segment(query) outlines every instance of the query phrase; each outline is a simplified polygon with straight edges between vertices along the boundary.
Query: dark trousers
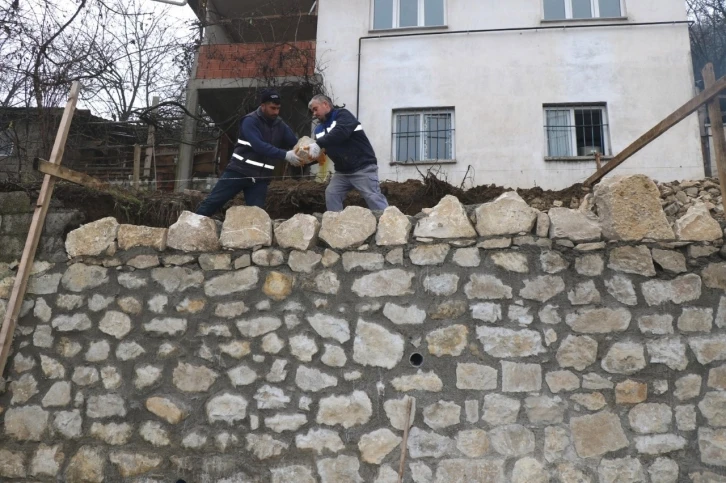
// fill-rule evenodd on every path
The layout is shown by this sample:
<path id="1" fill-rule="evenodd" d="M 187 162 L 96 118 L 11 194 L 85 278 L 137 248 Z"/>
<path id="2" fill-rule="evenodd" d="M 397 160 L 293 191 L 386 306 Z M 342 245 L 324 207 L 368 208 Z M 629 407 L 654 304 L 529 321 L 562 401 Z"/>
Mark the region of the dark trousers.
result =
<path id="1" fill-rule="evenodd" d="M 264 180 L 247 177 L 237 172 L 229 170 L 225 170 L 213 189 L 200 205 L 195 213 L 205 216 L 212 216 L 222 208 L 226 202 L 232 199 L 242 190 L 245 200 L 246 206 L 256 206 L 264 209 L 266 196 L 269 184 L 269 180 Z"/>

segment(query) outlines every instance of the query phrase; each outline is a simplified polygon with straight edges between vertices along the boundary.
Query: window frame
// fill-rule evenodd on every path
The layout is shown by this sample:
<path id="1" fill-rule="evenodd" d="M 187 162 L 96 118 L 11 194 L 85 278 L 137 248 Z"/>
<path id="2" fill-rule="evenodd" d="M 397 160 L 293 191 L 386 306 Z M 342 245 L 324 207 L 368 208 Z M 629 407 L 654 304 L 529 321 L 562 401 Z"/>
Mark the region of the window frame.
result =
<path id="1" fill-rule="evenodd" d="M 600 110 L 601 114 L 602 123 L 600 127 L 602 131 L 602 136 L 604 151 L 600 156 L 604 160 L 612 159 L 613 155 L 612 145 L 610 137 L 610 123 L 607 103 L 601 102 L 594 102 L 590 103 L 576 103 L 544 104 L 542 110 L 543 115 L 544 137 L 544 156 L 545 160 L 595 160 L 596 154 L 581 156 L 578 153 L 577 138 L 577 128 L 575 114 L 576 109 L 596 110 Z M 570 144 L 570 149 L 573 154 L 569 156 L 554 156 L 549 153 L 550 137 L 550 127 L 548 123 L 547 112 L 550 110 L 569 110 Z"/>
<path id="2" fill-rule="evenodd" d="M 442 0 L 443 4 L 443 23 L 440 25 L 425 25 L 425 0 L 418 0 L 418 21 L 416 26 L 400 26 L 400 0 L 392 0 L 392 27 L 375 28 L 375 0 L 370 0 L 370 31 L 388 31 L 395 30 L 445 28 L 448 26 L 448 10 L 447 8 L 448 0 Z"/>
<path id="3" fill-rule="evenodd" d="M 550 19 L 546 18 L 545 5 L 545 0 L 541 0 L 542 16 L 542 21 L 545 22 L 581 21 L 593 21 L 602 20 L 623 19 L 627 19 L 626 8 L 626 0 L 619 0 L 620 4 L 620 16 L 614 17 L 604 17 L 600 16 L 600 9 L 599 0 L 590 0 L 593 16 L 588 18 L 573 18 L 573 8 L 572 6 L 573 0 L 563 0 L 565 4 L 565 18 L 559 19 Z"/>
<path id="4" fill-rule="evenodd" d="M 429 108 L 406 108 L 394 109 L 392 113 L 391 146 L 391 165 L 398 165 L 456 164 L 456 124 L 455 107 L 431 107 Z M 427 150 L 426 133 L 424 129 L 426 115 L 446 114 L 450 115 L 451 121 L 451 140 L 450 145 L 451 153 L 451 157 L 447 159 L 424 159 Z M 398 145 L 399 139 L 396 131 L 397 121 L 398 115 L 419 115 L 419 127 L 420 139 L 418 142 L 418 148 L 422 156 L 422 160 L 398 160 Z"/>
<path id="5" fill-rule="evenodd" d="M 15 151 L 15 143 L 10 133 L 10 129 L 0 131 L 0 158 L 7 158 L 12 157 Z M 5 148 L 9 148 L 9 152 L 6 150 L 2 150 Z M 8 144 L 4 144 L 5 140 L 7 140 Z"/>

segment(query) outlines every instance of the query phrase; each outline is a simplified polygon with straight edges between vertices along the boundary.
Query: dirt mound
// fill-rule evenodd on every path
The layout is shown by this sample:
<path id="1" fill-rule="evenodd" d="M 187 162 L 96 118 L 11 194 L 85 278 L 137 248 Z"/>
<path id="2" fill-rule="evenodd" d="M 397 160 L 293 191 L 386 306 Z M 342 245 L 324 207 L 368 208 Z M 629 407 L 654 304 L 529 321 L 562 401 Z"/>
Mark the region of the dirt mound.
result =
<path id="1" fill-rule="evenodd" d="M 78 209 L 86 214 L 86 223 L 109 216 L 114 216 L 122 223 L 166 227 L 175 222 L 181 212 L 185 210 L 194 211 L 204 196 L 193 193 L 145 192 L 134 192 L 117 189 L 100 191 L 66 183 L 57 183 L 53 197 L 54 207 Z M 398 207 L 405 214 L 416 215 L 424 208 L 434 207 L 445 195 L 454 195 L 467 205 L 490 202 L 509 189 L 493 185 L 476 187 L 466 191 L 451 185 L 430 173 L 422 180 L 408 180 L 404 182 L 383 182 L 380 187 L 391 205 Z M 325 185 L 311 180 L 284 180 L 271 183 L 265 208 L 273 219 L 287 219 L 298 213 L 321 213 L 325 211 Z M 587 192 L 580 184 L 561 191 L 548 191 L 537 188 L 516 190 L 524 200 L 537 209 L 547 210 L 558 201 L 565 207 L 577 207 Z M 21 185 L 9 183 L 0 183 L 0 192 L 25 190 L 33 200 L 37 197 L 41 184 Z M 346 205 L 366 206 L 361 196 L 356 191 L 349 193 L 345 201 Z M 241 195 L 230 202 L 226 207 L 245 204 Z"/>

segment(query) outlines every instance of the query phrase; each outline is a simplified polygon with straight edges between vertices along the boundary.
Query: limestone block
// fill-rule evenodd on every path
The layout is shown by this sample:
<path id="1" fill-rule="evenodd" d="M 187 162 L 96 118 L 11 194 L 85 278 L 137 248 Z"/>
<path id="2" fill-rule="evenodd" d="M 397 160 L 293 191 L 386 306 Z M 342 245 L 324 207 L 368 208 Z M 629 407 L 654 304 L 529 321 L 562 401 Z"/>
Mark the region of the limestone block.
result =
<path id="1" fill-rule="evenodd" d="M 116 219 L 112 217 L 107 217 L 85 225 L 68 233 L 65 243 L 66 252 L 70 258 L 81 256 L 96 256 L 104 254 L 109 248 L 113 246 L 119 229 L 119 225 Z"/>
<path id="2" fill-rule="evenodd" d="M 482 299 L 487 300 L 508 299 L 512 299 L 512 288 L 504 283 L 499 279 L 493 276 L 489 275 L 471 274 L 470 281 L 466 284 L 465 289 L 466 296 L 470 299 Z"/>
<path id="3" fill-rule="evenodd" d="M 697 203 L 688 209 L 685 215 L 678 219 L 675 224 L 675 233 L 678 240 L 687 241 L 711 241 L 723 238 L 723 232 L 718 222 L 713 219 L 707 206 L 702 203 Z"/>
<path id="4" fill-rule="evenodd" d="M 145 405 L 146 409 L 153 414 L 171 424 L 178 424 L 188 416 L 189 414 L 186 408 L 182 405 L 176 403 L 168 398 L 160 397 L 152 397 L 146 400 Z"/>
<path id="5" fill-rule="evenodd" d="M 602 180 L 595 188 L 594 193 L 595 203 L 604 237 L 613 240 L 635 241 L 644 239 L 665 240 L 671 240 L 676 237 L 669 225 L 660 202 L 660 193 L 654 182 L 644 175 L 634 175 L 632 176 L 615 176 Z"/>
<path id="6" fill-rule="evenodd" d="M 268 214 L 262 208 L 251 206 L 234 206 L 227 210 L 220 237 L 220 242 L 223 247 L 229 249 L 249 249 L 254 247 L 269 246 L 272 244 L 272 222 Z"/>
<path id="7" fill-rule="evenodd" d="M 204 366 L 197 366 L 190 364 L 180 362 L 173 372 L 173 384 L 180 390 L 186 392 L 204 392 L 208 391 L 218 377 L 216 372 Z"/>
<path id="8" fill-rule="evenodd" d="M 519 331 L 505 328 L 481 326 L 476 329 L 477 337 L 482 345 L 485 352 L 490 355 L 497 358 L 516 358 L 533 356 L 547 351 L 542 345 L 542 341 L 540 333 L 532 330 L 521 330 Z"/>
<path id="9" fill-rule="evenodd" d="M 482 405 L 482 420 L 493 426 L 497 426 L 516 423 L 521 407 L 521 401 L 496 393 L 484 395 L 484 401 Z"/>
<path id="10" fill-rule="evenodd" d="M 458 389 L 475 390 L 493 390 L 497 388 L 497 377 L 498 371 L 491 367 L 473 363 L 458 363 L 456 371 L 457 379 L 456 386 Z"/>
<path id="11" fill-rule="evenodd" d="M 461 355 L 467 344 L 468 330 L 466 326 L 462 325 L 451 325 L 453 326 L 444 327 L 429 333 L 426 337 L 426 341 L 428 345 L 428 350 L 430 354 L 439 357 L 446 355 L 457 356 Z"/>
<path id="12" fill-rule="evenodd" d="M 699 409 L 710 425 L 716 427 L 726 427 L 726 392 L 720 391 L 711 391 L 706 394 L 698 405 Z"/>
<path id="13" fill-rule="evenodd" d="M 703 427 L 698 429 L 698 443 L 701 456 L 701 461 L 706 464 L 714 465 L 722 467 L 726 467 L 726 429 L 712 429 Z M 704 480 L 704 483 L 719 481 L 718 480 Z"/>
<path id="14" fill-rule="evenodd" d="M 359 319 L 356 330 L 353 357 L 354 361 L 361 365 L 379 367 L 390 369 L 394 368 L 402 359 L 404 350 L 404 339 L 400 334 L 392 332 L 377 324 L 369 323 Z"/>
<path id="15" fill-rule="evenodd" d="M 251 290 L 257 286 L 259 279 L 260 270 L 256 267 L 250 267 L 242 269 L 207 280 L 204 284 L 204 290 L 206 295 L 210 297 L 215 297 L 229 295 L 234 293 L 243 292 Z"/>
<path id="16" fill-rule="evenodd" d="M 207 418 L 210 424 L 217 422 L 223 422 L 233 427 L 236 422 L 243 420 L 246 417 L 248 404 L 247 400 L 243 397 L 236 394 L 224 393 L 209 400 L 206 404 L 206 410 Z"/>
<path id="17" fill-rule="evenodd" d="M 579 371 L 581 371 L 592 364 L 597 360 L 597 356 L 598 342 L 587 336 L 577 336 L 569 335 L 561 344 L 556 356 L 559 365 L 564 368 L 572 367 Z"/>
<path id="18" fill-rule="evenodd" d="M 524 254 L 515 252 L 496 252 L 491 255 L 491 259 L 494 264 L 505 269 L 507 271 L 519 273 L 529 273 L 528 257 Z"/>
<path id="19" fill-rule="evenodd" d="M 118 245 L 120 250 L 127 250 L 137 247 L 149 247 L 159 251 L 164 251 L 167 245 L 168 229 L 164 228 L 152 228 L 152 227 L 121 224 L 118 230 Z"/>
<path id="20" fill-rule="evenodd" d="M 526 455 L 534 451 L 535 447 L 535 436 L 533 432 L 523 426 L 516 424 L 509 424 L 511 425 L 500 426 L 489 431 L 489 435 L 491 446 L 496 452 L 505 457 L 514 457 Z M 493 480 L 496 481 L 504 481 L 502 480 Z"/>
<path id="21" fill-rule="evenodd" d="M 362 391 L 355 391 L 349 395 L 331 396 L 321 399 L 319 403 L 319 409 L 316 418 L 317 423 L 331 426 L 340 425 L 347 429 L 356 426 L 366 424 L 372 416 L 372 404 L 370 399 L 366 393 Z"/>
<path id="22" fill-rule="evenodd" d="M 354 457 L 341 455 L 336 458 L 329 458 L 317 460 L 316 465 L 321 479 L 321 483 L 338 483 L 342 482 L 357 483 L 365 483 L 359 474 L 360 464 L 358 458 Z"/>
<path id="23" fill-rule="evenodd" d="M 409 258 L 414 265 L 422 266 L 437 265 L 443 264 L 450 250 L 449 244 L 436 244 L 434 245 L 420 245 L 412 249 L 409 254 Z"/>
<path id="24" fill-rule="evenodd" d="M 112 452 L 109 457 L 109 461 L 115 465 L 118 469 L 119 474 L 124 477 L 131 477 L 141 475 L 157 468 L 162 464 L 163 459 L 155 455 L 126 452 Z"/>
<path id="25" fill-rule="evenodd" d="M 108 273 L 108 269 L 96 266 L 91 266 L 80 263 L 77 263 L 70 266 L 62 276 L 61 283 L 64 288 L 72 292 L 84 292 L 98 287 L 109 282 Z"/>
<path id="26" fill-rule="evenodd" d="M 712 362 L 726 360 L 726 335 L 716 335 L 718 336 L 690 338 L 689 342 L 689 346 L 695 355 L 699 363 L 703 365 L 709 364 Z"/>
<path id="27" fill-rule="evenodd" d="M 361 454 L 361 458 L 364 462 L 372 464 L 381 464 L 385 457 L 389 454 L 401 443 L 402 439 L 387 428 L 383 428 L 363 435 L 360 439 L 358 445 Z"/>
<path id="28" fill-rule="evenodd" d="M 104 474 L 106 458 L 102 449 L 98 447 L 81 446 L 71 459 L 65 473 L 65 480 L 69 483 L 102 483 L 105 481 Z"/>
<path id="29" fill-rule="evenodd" d="M 515 463 L 512 474 L 512 483 L 546 483 L 550 482 L 548 473 L 543 464 L 533 457 L 526 457 L 520 459 Z"/>
<path id="30" fill-rule="evenodd" d="M 646 363 L 644 353 L 644 348 L 642 344 L 634 342 L 617 342 L 611 346 L 606 355 L 603 359 L 601 365 L 604 370 L 610 373 L 619 374 L 625 374 L 629 375 L 638 372 L 646 367 Z"/>
<path id="31" fill-rule="evenodd" d="M 346 320 L 323 314 L 315 314 L 315 315 L 307 317 L 307 320 L 313 328 L 321 337 L 333 339 L 341 343 L 347 342 L 350 338 L 350 329 L 349 324 Z"/>
<path id="32" fill-rule="evenodd" d="M 246 442 L 246 450 L 251 452 L 260 460 L 264 460 L 278 456 L 286 449 L 290 446 L 287 443 L 277 440 L 266 434 L 262 435 L 254 434 L 248 434 L 245 436 Z"/>
<path id="33" fill-rule="evenodd" d="M 665 270 L 678 274 L 682 273 L 687 271 L 685 256 L 677 251 L 670 250 L 652 249 L 652 256 L 654 261 Z"/>
<path id="34" fill-rule="evenodd" d="M 422 458 L 438 458 L 455 452 L 455 440 L 438 434 L 434 432 L 428 432 L 413 426 L 409 432 L 408 451 L 411 457 L 415 459 Z"/>
<path id="35" fill-rule="evenodd" d="M 646 481 L 644 472 L 641 464 L 638 459 L 629 457 L 618 459 L 602 459 L 598 468 L 599 482 L 604 483 L 637 483 Z"/>
<path id="36" fill-rule="evenodd" d="M 319 235 L 320 239 L 329 245 L 332 249 L 345 249 L 357 247 L 364 243 L 372 235 L 376 232 L 377 222 L 375 217 L 370 210 L 364 208 L 353 206 L 349 206 L 341 212 L 326 212 L 323 216 L 322 226 Z"/>
<path id="37" fill-rule="evenodd" d="M 443 388 L 443 382 L 436 373 L 432 372 L 425 373 L 421 371 L 412 375 L 406 375 L 397 377 L 392 380 L 391 383 L 395 390 L 400 392 L 419 391 L 440 392 Z"/>
<path id="38" fill-rule="evenodd" d="M 563 208 L 551 208 L 548 213 L 551 224 L 549 230 L 549 237 L 553 239 L 569 239 L 576 243 L 598 241 L 601 237 L 601 229 L 597 220 L 590 216 L 578 210 Z"/>
<path id="39" fill-rule="evenodd" d="M 673 413 L 670 407 L 666 404 L 654 403 L 644 403 L 637 405 L 630 410 L 628 414 L 628 418 L 631 428 L 636 432 L 641 434 L 660 433 L 664 433 L 670 430 L 673 417 Z"/>
<path id="40" fill-rule="evenodd" d="M 407 244 L 412 226 L 411 222 L 408 217 L 401 212 L 396 206 L 388 206 L 384 211 L 378 222 L 378 229 L 376 235 L 376 244 L 379 246 L 395 246 Z"/>
<path id="41" fill-rule="evenodd" d="M 185 210 L 180 216 L 177 222 L 172 225 L 168 230 L 167 245 L 170 248 L 187 252 L 213 252 L 219 250 L 220 245 L 215 222 L 210 218 L 195 214 Z"/>
<path id="42" fill-rule="evenodd" d="M 520 296 L 529 300 L 534 300 L 543 303 L 554 297 L 565 290 L 565 285 L 563 279 L 558 276 L 545 275 L 534 279 L 524 280 L 524 287 L 520 292 Z"/>
<path id="43" fill-rule="evenodd" d="M 642 284 L 642 291 L 646 301 L 649 306 L 660 305 L 669 302 L 679 304 L 699 299 L 701 295 L 701 277 L 695 274 L 687 274 L 669 281 L 663 280 L 654 280 L 646 282 Z M 704 272 L 704 281 L 709 280 L 707 273 L 708 267 Z"/>
<path id="44" fill-rule="evenodd" d="M 297 214 L 290 219 L 278 225 L 275 229 L 275 239 L 278 245 L 282 248 L 289 248 L 302 251 L 310 250 L 316 246 L 318 234 L 320 230 L 320 223 L 314 216 L 303 214 Z"/>
<path id="45" fill-rule="evenodd" d="M 514 235 L 531 232 L 537 220 L 539 212 L 529 206 L 516 192 L 512 191 L 503 194 L 493 202 L 486 203 L 476 208 L 476 229 L 480 236 L 492 237 L 490 236 Z"/>
<path id="46" fill-rule="evenodd" d="M 344 270 L 348 272 L 358 269 L 368 271 L 380 270 L 384 268 L 385 261 L 383 255 L 378 253 L 345 252 L 342 257 Z"/>
<path id="47" fill-rule="evenodd" d="M 617 416 L 607 411 L 604 411 L 597 414 L 571 418 L 570 427 L 576 451 L 581 458 L 587 458 L 606 454 L 627 447 L 629 443 L 621 425 L 620 420 Z M 593 438 L 594 433 L 598 435 L 598 438 Z"/>
<path id="48" fill-rule="evenodd" d="M 622 332 L 627 330 L 631 321 L 631 313 L 627 309 L 621 308 L 616 309 L 602 308 L 600 309 L 580 309 L 575 313 L 568 314 L 566 317 L 566 324 L 571 327 L 573 331 L 580 333 L 593 334 L 598 334 L 618 332 Z"/>
<path id="49" fill-rule="evenodd" d="M 457 198 L 451 195 L 447 195 L 423 218 L 419 220 L 414 231 L 414 237 L 421 237 L 439 239 L 464 238 L 471 238 L 476 237 L 476 233 L 463 207 Z"/>
<path id="50" fill-rule="evenodd" d="M 645 246 L 626 246 L 622 247 L 614 248 L 610 253 L 608 268 L 621 272 L 630 273 L 651 277 L 656 274 L 651 253 L 649 249 Z"/>
<path id="51" fill-rule="evenodd" d="M 353 282 L 352 291 L 360 297 L 390 297 L 407 295 L 413 293 L 412 288 L 412 282 L 415 274 L 401 269 L 391 269 L 389 270 L 384 270 L 360 277 Z"/>
<path id="52" fill-rule="evenodd" d="M 459 432 L 456 438 L 457 449 L 462 453 L 469 458 L 478 458 L 488 453 L 490 449 L 490 442 L 488 437 L 486 431 L 479 429 L 475 429 L 471 430 L 465 430 Z"/>
<path id="53" fill-rule="evenodd" d="M 303 450 L 309 449 L 314 451 L 317 455 L 321 455 L 326 451 L 336 453 L 346 448 L 337 432 L 326 429 L 310 429 L 307 434 L 297 434 L 295 438 L 295 443 L 297 448 Z"/>

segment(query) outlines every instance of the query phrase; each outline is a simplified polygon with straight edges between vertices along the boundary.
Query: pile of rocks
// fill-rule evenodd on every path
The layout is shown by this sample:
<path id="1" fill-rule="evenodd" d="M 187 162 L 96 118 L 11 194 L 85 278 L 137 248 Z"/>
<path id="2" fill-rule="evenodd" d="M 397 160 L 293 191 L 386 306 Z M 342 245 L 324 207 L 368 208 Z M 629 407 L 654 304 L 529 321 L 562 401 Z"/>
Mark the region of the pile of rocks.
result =
<path id="1" fill-rule="evenodd" d="M 658 188 L 661 194 L 662 200 L 661 202 L 669 221 L 673 222 L 678 218 L 684 215 L 691 208 L 700 203 L 704 204 L 707 209 L 719 220 L 724 220 L 724 214 L 721 191 L 718 179 L 706 179 L 701 180 L 664 183 L 658 184 Z"/>

